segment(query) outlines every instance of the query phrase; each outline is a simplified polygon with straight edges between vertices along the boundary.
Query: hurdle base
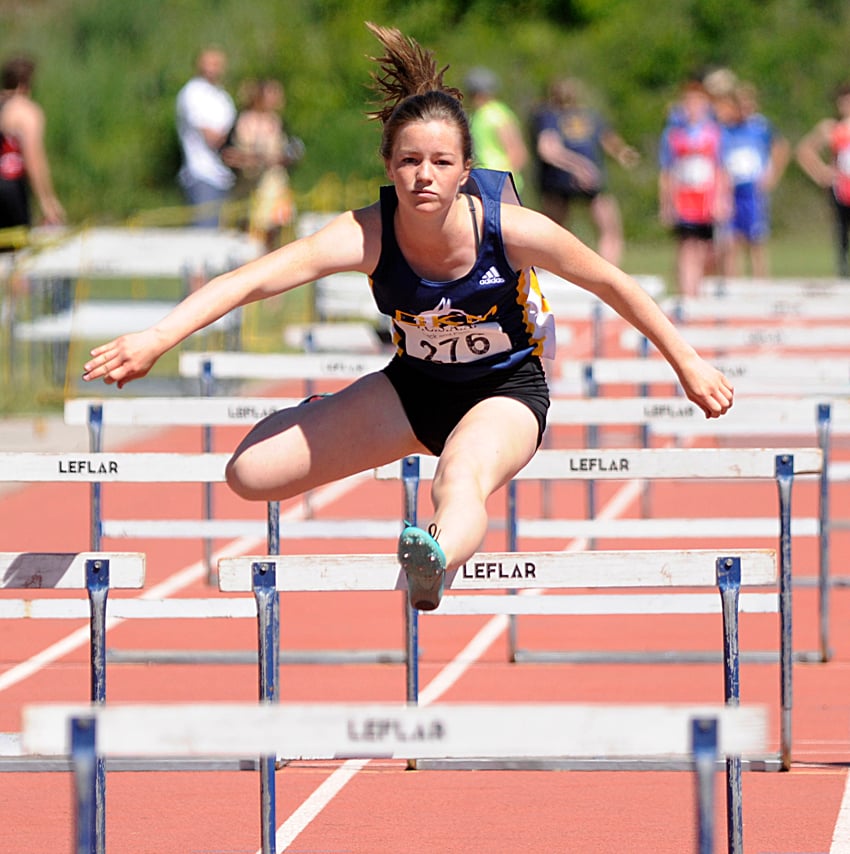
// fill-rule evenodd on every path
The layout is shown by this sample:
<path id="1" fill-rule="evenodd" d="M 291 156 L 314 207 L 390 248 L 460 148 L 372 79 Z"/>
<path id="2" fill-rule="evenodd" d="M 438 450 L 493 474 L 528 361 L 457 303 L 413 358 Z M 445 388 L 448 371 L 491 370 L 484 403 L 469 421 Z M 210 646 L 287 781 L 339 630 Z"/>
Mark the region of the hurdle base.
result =
<path id="1" fill-rule="evenodd" d="M 529 663 L 546 663 L 645 664 L 666 664 L 671 663 L 694 664 L 723 662 L 722 652 L 700 651 L 584 651 L 548 650 L 518 650 L 513 653 L 513 662 L 518 664 Z M 774 663 L 780 660 L 779 654 L 768 651 L 744 651 L 739 654 L 740 662 L 757 663 Z M 794 661 L 809 663 L 823 661 L 821 653 L 813 651 L 799 651 L 793 654 Z"/>
<path id="2" fill-rule="evenodd" d="M 820 586 L 821 581 L 819 577 L 815 576 L 802 576 L 793 578 L 792 583 L 794 587 L 809 588 L 815 588 Z M 846 576 L 832 576 L 828 578 L 828 586 L 835 588 L 841 588 L 850 587 L 850 577 Z"/>
<path id="3" fill-rule="evenodd" d="M 107 772 L 167 772 L 176 771 L 199 772 L 249 771 L 256 772 L 260 770 L 260 759 L 184 759 L 165 759 L 108 759 L 104 761 Z M 70 758 L 29 756 L 0 756 L 0 773 L 53 772 L 57 773 L 73 771 L 73 764 Z M 288 763 L 280 762 L 277 766 L 278 770 Z"/>
<path id="4" fill-rule="evenodd" d="M 602 771 L 693 771 L 692 760 L 660 759 L 625 759 L 549 757 L 542 759 L 494 759 L 490 758 L 474 759 L 413 759 L 411 767 L 416 770 L 493 771 Z M 783 770 L 780 756 L 741 758 L 742 771 L 761 772 L 778 772 Z M 717 761 L 717 771 L 725 769 L 725 759 Z"/>
<path id="5" fill-rule="evenodd" d="M 258 652 L 250 650 L 235 651 L 221 650 L 121 650 L 109 649 L 107 653 L 107 662 L 129 664 L 173 664 L 256 665 L 258 661 Z M 311 650 L 300 651 L 289 650 L 280 652 L 278 661 L 282 664 L 404 664 L 406 660 L 405 652 L 398 650 Z"/>

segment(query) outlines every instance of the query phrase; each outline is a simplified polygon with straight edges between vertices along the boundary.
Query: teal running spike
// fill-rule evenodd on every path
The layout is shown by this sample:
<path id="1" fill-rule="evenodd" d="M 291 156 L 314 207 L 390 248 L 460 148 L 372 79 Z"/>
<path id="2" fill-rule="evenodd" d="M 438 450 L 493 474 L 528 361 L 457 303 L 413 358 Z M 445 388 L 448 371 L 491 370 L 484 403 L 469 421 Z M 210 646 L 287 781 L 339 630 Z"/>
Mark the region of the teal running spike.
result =
<path id="1" fill-rule="evenodd" d="M 409 602 L 412 608 L 425 611 L 437 609 L 441 600 L 445 575 L 446 561 L 445 556 L 436 539 L 437 532 L 435 526 L 431 525 L 428 532 L 414 526 L 406 526 L 400 537 L 398 547 L 398 558 L 407 577 Z"/>

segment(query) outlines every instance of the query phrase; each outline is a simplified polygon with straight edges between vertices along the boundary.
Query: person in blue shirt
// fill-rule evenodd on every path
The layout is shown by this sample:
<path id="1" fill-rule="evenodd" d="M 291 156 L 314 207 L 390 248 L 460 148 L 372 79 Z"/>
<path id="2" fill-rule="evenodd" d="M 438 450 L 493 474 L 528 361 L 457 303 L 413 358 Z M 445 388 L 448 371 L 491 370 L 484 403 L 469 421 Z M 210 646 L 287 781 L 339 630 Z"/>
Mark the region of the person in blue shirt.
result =
<path id="1" fill-rule="evenodd" d="M 742 256 L 749 261 L 750 274 L 764 279 L 769 273 L 767 243 L 770 232 L 770 196 L 786 169 L 791 153 L 789 142 L 776 132 L 771 122 L 758 111 L 755 87 L 743 83 L 714 98 L 714 108 L 721 126 L 721 160 L 731 183 L 732 211 L 720 242 L 722 247 L 722 272 L 730 276 L 740 274 Z"/>
<path id="2" fill-rule="evenodd" d="M 409 603 L 420 610 L 438 607 L 446 572 L 464 565 L 481 545 L 487 531 L 487 499 L 530 461 L 542 438 L 549 398 L 541 357 L 554 355 L 553 322 L 532 270 L 535 264 L 596 294 L 649 338 L 672 365 L 688 397 L 710 417 L 719 417 L 732 405 L 733 389 L 724 376 L 696 353 L 638 283 L 541 213 L 517 205 L 508 173 L 472 169 L 472 142 L 459 91 L 445 84 L 432 54 L 395 29 L 367 25 L 385 49 L 373 79 L 380 102 L 372 115 L 384 126 L 380 151 L 390 183 L 373 205 L 343 213 L 320 230 L 214 279 L 188 296 L 162 320 L 146 330 L 120 336 L 92 350 L 82 377 L 120 386 L 146 375 L 160 356 L 234 308 L 280 294 L 340 270 L 367 274 L 379 309 L 392 318 L 395 353 L 384 370 L 363 376 L 341 391 L 305 405 L 279 411 L 260 421 L 239 444 L 226 468 L 227 483 L 238 496 L 255 501 L 285 500 L 321 485 L 413 455 L 432 454 L 440 457 L 432 486 L 433 517 L 427 527 L 405 526 L 398 541 L 398 559 L 407 576 Z"/>

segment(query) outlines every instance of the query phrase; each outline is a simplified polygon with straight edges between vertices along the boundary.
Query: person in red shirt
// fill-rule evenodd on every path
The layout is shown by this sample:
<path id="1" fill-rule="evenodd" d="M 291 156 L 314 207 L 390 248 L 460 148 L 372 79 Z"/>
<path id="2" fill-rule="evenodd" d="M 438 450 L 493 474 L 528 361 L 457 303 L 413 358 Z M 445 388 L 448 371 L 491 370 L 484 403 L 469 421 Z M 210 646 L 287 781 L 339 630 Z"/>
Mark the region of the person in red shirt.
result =
<path id="1" fill-rule="evenodd" d="M 801 139 L 796 150 L 796 159 L 803 171 L 817 184 L 829 192 L 835 216 L 837 251 L 837 269 L 839 277 L 850 277 L 850 262 L 847 257 L 850 246 L 850 82 L 838 86 L 835 97 L 837 116 L 820 120 L 812 130 Z"/>
<path id="2" fill-rule="evenodd" d="M 710 99 L 701 81 L 692 80 L 685 85 L 681 100 L 671 113 L 662 135 L 660 153 L 659 193 L 661 222 L 672 229 L 677 239 L 676 277 L 679 295 L 694 296 L 698 293 L 701 279 L 712 256 L 715 227 L 729 216 L 729 183 L 721 163 L 721 129 L 712 114 Z"/>
<path id="3" fill-rule="evenodd" d="M 36 62 L 26 57 L 16 57 L 6 61 L 0 70 L 0 194 L 0 230 L 32 225 L 32 217 L 29 196 L 31 191 L 35 195 L 43 222 L 49 226 L 64 223 L 65 213 L 55 193 L 44 143 L 45 116 L 43 110 L 31 97 L 31 84 Z M 0 247 L 0 251 L 14 249 L 12 242 Z"/>

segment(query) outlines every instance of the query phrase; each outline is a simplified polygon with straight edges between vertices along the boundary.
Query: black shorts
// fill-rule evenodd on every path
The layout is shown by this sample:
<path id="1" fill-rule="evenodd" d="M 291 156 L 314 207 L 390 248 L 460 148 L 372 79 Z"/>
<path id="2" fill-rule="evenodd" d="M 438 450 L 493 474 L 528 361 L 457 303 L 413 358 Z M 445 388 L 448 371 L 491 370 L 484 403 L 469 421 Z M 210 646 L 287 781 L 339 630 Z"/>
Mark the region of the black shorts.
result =
<path id="1" fill-rule="evenodd" d="M 690 223 L 680 222 L 675 225 L 673 230 L 675 235 L 681 239 L 692 238 L 707 241 L 712 241 L 714 234 L 714 228 L 712 224 Z"/>
<path id="2" fill-rule="evenodd" d="M 399 357 L 395 357 L 383 370 L 397 392 L 414 434 L 419 441 L 435 455 L 439 456 L 451 431 L 472 407 L 483 400 L 498 396 L 513 398 L 523 403 L 531 410 L 538 422 L 538 447 L 542 440 L 549 406 L 549 392 L 543 367 L 538 357 L 529 357 L 514 368 L 494 371 L 485 377 L 461 382 L 440 381 L 417 370 Z"/>
<path id="3" fill-rule="evenodd" d="M 584 188 L 577 185 L 570 187 L 561 187 L 543 186 L 540 191 L 542 197 L 551 196 L 557 199 L 569 202 L 575 200 L 591 202 L 602 192 L 602 188 L 598 187 L 590 189 Z"/>

